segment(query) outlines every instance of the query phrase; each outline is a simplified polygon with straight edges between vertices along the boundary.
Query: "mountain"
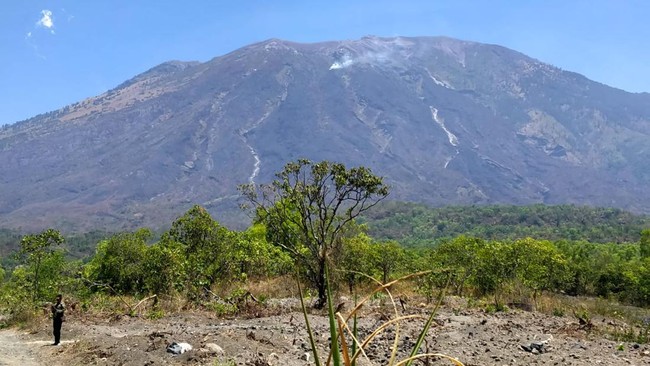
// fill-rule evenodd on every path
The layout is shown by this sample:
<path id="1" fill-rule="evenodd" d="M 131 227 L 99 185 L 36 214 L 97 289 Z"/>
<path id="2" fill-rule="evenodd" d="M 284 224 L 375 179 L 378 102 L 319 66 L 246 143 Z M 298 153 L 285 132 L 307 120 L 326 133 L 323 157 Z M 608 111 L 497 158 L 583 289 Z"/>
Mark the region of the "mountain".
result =
<path id="1" fill-rule="evenodd" d="M 115 229 L 167 225 L 195 202 L 208 208 L 219 221 L 232 226 L 245 221 L 246 217 L 238 208 L 237 184 L 269 182 L 286 162 L 302 157 L 368 166 L 392 186 L 391 199 L 426 203 L 431 205 L 562 203 L 613 207 L 650 214 L 650 93 L 631 94 L 590 80 L 578 74 L 562 70 L 503 47 L 440 37 L 365 37 L 359 40 L 303 44 L 274 39 L 254 44 L 203 63 L 171 61 L 155 67 L 101 95 L 31 119 L 0 128 L 0 227 L 42 228 L 50 225 L 64 230 Z"/>

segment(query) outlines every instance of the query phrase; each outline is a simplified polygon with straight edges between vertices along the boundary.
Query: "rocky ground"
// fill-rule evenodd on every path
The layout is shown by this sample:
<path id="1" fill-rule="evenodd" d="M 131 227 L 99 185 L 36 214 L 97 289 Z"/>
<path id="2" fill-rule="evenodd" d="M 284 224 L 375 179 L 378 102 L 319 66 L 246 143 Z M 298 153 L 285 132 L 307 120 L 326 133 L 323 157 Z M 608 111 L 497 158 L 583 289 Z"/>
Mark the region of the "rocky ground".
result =
<path id="1" fill-rule="evenodd" d="M 29 333 L 9 329 L 0 331 L 0 365 L 180 365 L 250 365 L 257 366 L 280 365 L 306 365 L 313 364 L 303 316 L 296 300 L 282 300 L 270 305 L 276 315 L 266 315 L 270 311 L 251 312 L 251 318 L 220 319 L 210 312 L 195 312 L 179 313 L 154 320 L 126 316 L 107 318 L 70 314 L 63 328 L 63 345 L 51 346 L 51 323 L 44 321 Z M 496 313 L 487 313 L 480 309 L 454 307 L 447 305 L 440 310 L 422 348 L 425 352 L 440 352 L 456 358 L 467 365 L 650 365 L 650 345 L 611 341 L 603 335 L 617 328 L 625 329 L 625 325 L 613 320 L 601 318 L 591 320 L 593 324 L 580 324 L 574 316 L 559 317 L 520 310 Z M 367 348 L 368 358 L 360 361 L 359 365 L 386 365 L 390 356 L 390 347 L 395 336 L 395 328 L 388 328 Z M 362 338 L 392 316 L 390 308 L 375 305 L 365 307 L 359 328 Z M 412 319 L 402 323 L 399 340 L 399 359 L 403 359 L 409 351 L 423 324 L 424 319 Z M 320 314 L 311 314 L 310 321 L 314 329 L 322 359 L 328 341 L 327 318 Z M 173 355 L 165 350 L 171 342 L 186 342 L 194 348 L 180 355 Z M 413 305 L 399 311 L 403 315 L 426 315 L 431 308 Z M 452 365 L 448 360 L 432 358 L 419 365 Z M 545 342 L 542 353 L 531 348 L 531 344 Z"/>

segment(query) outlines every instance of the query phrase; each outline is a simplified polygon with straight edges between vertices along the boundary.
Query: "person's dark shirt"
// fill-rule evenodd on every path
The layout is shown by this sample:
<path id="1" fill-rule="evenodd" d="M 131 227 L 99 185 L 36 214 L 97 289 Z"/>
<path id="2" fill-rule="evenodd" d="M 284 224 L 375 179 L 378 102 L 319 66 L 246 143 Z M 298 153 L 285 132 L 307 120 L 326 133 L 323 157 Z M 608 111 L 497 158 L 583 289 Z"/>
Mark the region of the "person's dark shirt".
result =
<path id="1" fill-rule="evenodd" d="M 64 315 L 65 309 L 64 303 L 62 302 L 58 302 L 53 305 L 52 306 L 52 313 L 54 318 L 57 319 L 62 319 Z"/>

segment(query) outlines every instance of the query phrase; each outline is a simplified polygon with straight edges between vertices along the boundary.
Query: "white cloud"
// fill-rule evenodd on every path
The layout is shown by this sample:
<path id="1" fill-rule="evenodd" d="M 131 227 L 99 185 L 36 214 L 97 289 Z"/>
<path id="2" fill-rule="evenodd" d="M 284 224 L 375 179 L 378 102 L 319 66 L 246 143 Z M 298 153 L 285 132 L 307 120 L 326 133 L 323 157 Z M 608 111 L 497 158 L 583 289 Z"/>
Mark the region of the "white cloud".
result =
<path id="1" fill-rule="evenodd" d="M 53 15 L 52 11 L 45 9 L 41 11 L 41 15 L 42 15 L 41 19 L 36 22 L 36 26 L 45 28 L 49 30 L 53 35 L 54 33 L 54 29 Z"/>
<path id="2" fill-rule="evenodd" d="M 28 32 L 26 35 L 26 38 L 31 38 L 32 36 L 32 32 Z"/>
<path id="3" fill-rule="evenodd" d="M 67 13 L 68 12 L 64 9 L 66 8 L 61 8 L 61 13 L 66 16 L 67 20 L 67 22 L 71 22 L 75 17 L 74 15 Z"/>

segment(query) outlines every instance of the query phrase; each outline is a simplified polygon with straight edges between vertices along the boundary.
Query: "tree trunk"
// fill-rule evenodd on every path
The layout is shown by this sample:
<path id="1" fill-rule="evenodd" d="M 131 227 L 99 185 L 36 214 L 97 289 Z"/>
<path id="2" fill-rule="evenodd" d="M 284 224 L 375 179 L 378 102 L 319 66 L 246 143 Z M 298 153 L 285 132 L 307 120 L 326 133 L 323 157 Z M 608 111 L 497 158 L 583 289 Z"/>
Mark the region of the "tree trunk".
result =
<path id="1" fill-rule="evenodd" d="M 327 301 L 327 294 L 325 270 L 325 262 L 323 259 L 319 265 L 319 269 L 318 276 L 316 280 L 316 285 L 318 292 L 318 300 L 314 306 L 317 309 L 322 309 L 325 305 Z"/>
<path id="2" fill-rule="evenodd" d="M 34 282 L 33 295 L 33 299 L 35 303 L 38 300 L 39 296 L 39 276 L 41 257 L 40 259 L 40 255 L 37 259 L 36 267 L 34 276 L 35 276 Z"/>

